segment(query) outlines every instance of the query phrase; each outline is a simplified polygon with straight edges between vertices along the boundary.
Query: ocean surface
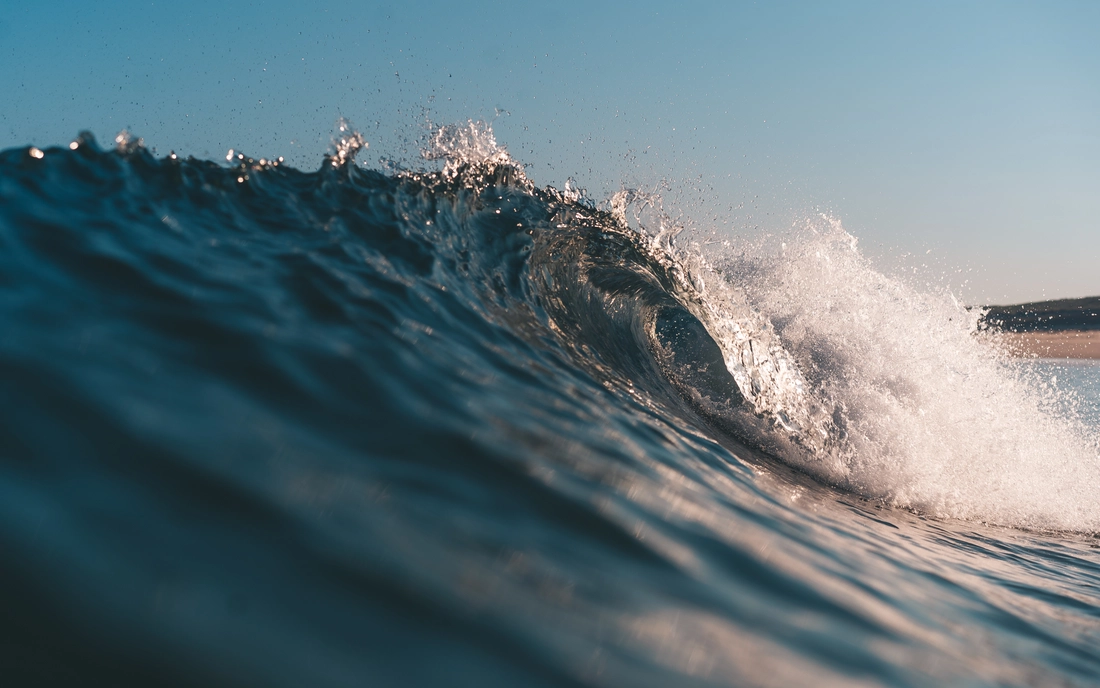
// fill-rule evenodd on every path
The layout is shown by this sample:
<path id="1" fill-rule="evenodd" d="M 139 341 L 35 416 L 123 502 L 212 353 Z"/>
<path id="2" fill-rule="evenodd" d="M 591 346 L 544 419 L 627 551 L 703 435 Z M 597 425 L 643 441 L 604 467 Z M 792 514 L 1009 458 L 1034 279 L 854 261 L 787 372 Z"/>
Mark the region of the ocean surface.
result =
<path id="1" fill-rule="evenodd" d="M 628 191 L 595 201 L 572 189 L 538 188 L 484 127 L 436 129 L 420 165 L 372 171 L 353 160 L 365 141 L 348 129 L 316 172 L 231 152 L 223 162 L 155 155 L 124 134 L 109 148 L 83 135 L 67 147 L 0 152 L 0 672 L 6 686 L 1100 686 L 1100 367 L 1095 362 L 1016 360 L 948 290 L 922 288 L 877 271 L 837 220 L 814 217 L 782 237 L 717 237 L 681 231 L 649 195 Z"/>

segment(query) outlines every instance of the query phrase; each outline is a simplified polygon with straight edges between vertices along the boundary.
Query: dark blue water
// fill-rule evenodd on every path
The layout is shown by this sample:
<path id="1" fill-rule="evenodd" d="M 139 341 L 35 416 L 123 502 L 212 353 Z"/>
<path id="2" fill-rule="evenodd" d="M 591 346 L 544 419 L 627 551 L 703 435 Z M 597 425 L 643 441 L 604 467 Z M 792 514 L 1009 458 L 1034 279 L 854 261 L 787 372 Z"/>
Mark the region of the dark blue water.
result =
<path id="1" fill-rule="evenodd" d="M 706 290 L 665 240 L 628 228 L 617 213 L 529 183 L 519 166 L 500 159 L 453 160 L 446 171 L 368 171 L 337 155 L 309 174 L 270 161 L 158 158 L 132 143 L 104 151 L 86 136 L 67 148 L 0 152 L 0 669 L 4 685 L 437 686 L 1096 685 L 1100 680 L 1100 550 L 1095 445 L 1071 443 L 1090 431 L 1090 368 L 1061 380 L 1085 390 L 1082 403 L 990 401 L 1004 423 L 972 419 L 967 389 L 1038 389 L 1035 375 L 991 354 L 945 354 L 943 368 L 958 372 L 930 395 L 919 384 L 939 368 L 885 340 L 896 359 L 880 372 L 858 331 L 870 310 L 836 312 L 840 291 L 804 310 L 767 260 L 733 261 L 723 269 L 746 311 L 723 325 L 725 302 Z M 1019 477 L 996 462 L 1017 449 L 1020 457 L 1063 456 L 1067 472 Z M 819 413 L 769 405 L 790 381 Z M 966 443 L 992 426 L 988 451 Z M 897 331 L 880 316 L 867 333 Z"/>

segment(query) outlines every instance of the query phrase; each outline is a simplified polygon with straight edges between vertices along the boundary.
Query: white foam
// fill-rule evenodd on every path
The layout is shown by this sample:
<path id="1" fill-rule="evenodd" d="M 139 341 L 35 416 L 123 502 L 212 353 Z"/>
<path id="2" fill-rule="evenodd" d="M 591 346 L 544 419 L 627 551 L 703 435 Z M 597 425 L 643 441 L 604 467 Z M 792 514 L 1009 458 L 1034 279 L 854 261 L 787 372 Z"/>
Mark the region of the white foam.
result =
<path id="1" fill-rule="evenodd" d="M 463 124 L 431 126 L 428 143 L 421 151 L 422 157 L 427 160 L 444 160 L 444 175 L 453 177 L 461 167 L 479 165 L 510 165 L 522 170 L 520 166 L 512 159 L 505 148 L 498 144 L 490 125 L 484 122 L 470 120 Z"/>
<path id="2" fill-rule="evenodd" d="M 329 157 L 330 162 L 333 167 L 341 167 L 351 163 L 359 152 L 369 147 L 369 143 L 361 133 L 354 128 L 350 121 L 342 117 L 337 120 L 335 133 L 333 137 Z M 234 153 L 231 149 L 230 154 Z"/>
<path id="3" fill-rule="evenodd" d="M 740 384 L 758 368 L 774 371 L 760 383 L 774 388 L 759 410 L 773 414 L 785 410 L 804 439 L 801 452 L 785 452 L 783 457 L 826 480 L 865 495 L 935 515 L 1030 527 L 1100 532 L 1100 443 L 1097 430 L 1064 409 L 1072 406 L 1060 392 L 1029 375 L 1027 366 L 1008 358 L 989 337 L 977 331 L 978 312 L 965 310 L 947 290 L 921 290 L 875 270 L 837 220 L 822 219 L 789 236 L 783 244 L 763 242 L 732 252 L 707 256 L 727 284 L 709 289 L 704 298 L 715 312 L 709 324 Z M 765 352 L 768 363 L 737 367 L 750 341 Z M 743 294 L 741 306 L 730 299 L 728 292 Z M 788 362 L 798 370 L 782 372 Z"/>

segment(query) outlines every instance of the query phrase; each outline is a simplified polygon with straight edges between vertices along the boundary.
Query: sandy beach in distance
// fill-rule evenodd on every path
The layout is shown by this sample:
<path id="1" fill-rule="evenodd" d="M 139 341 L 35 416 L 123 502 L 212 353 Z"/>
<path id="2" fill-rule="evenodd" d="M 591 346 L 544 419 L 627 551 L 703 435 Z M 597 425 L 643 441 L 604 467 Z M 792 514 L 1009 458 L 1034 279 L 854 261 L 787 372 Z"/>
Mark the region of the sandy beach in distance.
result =
<path id="1" fill-rule="evenodd" d="M 1075 331 L 1039 332 L 1024 332 L 1020 333 L 1008 332 L 1001 333 L 999 336 L 1011 352 L 1018 356 L 1036 356 L 1046 358 L 1100 359 L 1100 331 Z"/>

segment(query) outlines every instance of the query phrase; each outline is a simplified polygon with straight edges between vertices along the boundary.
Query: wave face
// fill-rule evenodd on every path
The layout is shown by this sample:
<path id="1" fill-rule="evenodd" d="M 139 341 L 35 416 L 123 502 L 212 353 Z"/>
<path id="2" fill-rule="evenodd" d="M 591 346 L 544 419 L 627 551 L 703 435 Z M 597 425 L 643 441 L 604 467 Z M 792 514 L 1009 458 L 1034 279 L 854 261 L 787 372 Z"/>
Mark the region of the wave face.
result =
<path id="1" fill-rule="evenodd" d="M 156 156 L 123 135 L 110 151 L 83 135 L 68 148 L 0 152 L 0 545 L 5 553 L 1 658 L 9 675 L 35 685 L 588 685 L 592 686 L 1086 684 L 1100 673 L 1100 568 L 1093 543 L 1100 528 L 1100 466 L 1095 413 L 1086 408 L 1100 376 L 1089 366 L 1061 372 L 1084 396 L 1050 383 L 1051 370 L 1008 360 L 972 314 L 945 294 L 925 293 L 874 271 L 839 224 L 822 218 L 777 244 L 676 248 L 677 227 L 652 211 L 652 200 L 626 191 L 597 207 L 570 189 L 537 188 L 485 129 L 474 125 L 437 129 L 425 157 L 442 161 L 431 170 L 370 171 L 352 161 L 366 142 L 349 128 L 316 173 L 230 153 L 229 164 Z"/>

